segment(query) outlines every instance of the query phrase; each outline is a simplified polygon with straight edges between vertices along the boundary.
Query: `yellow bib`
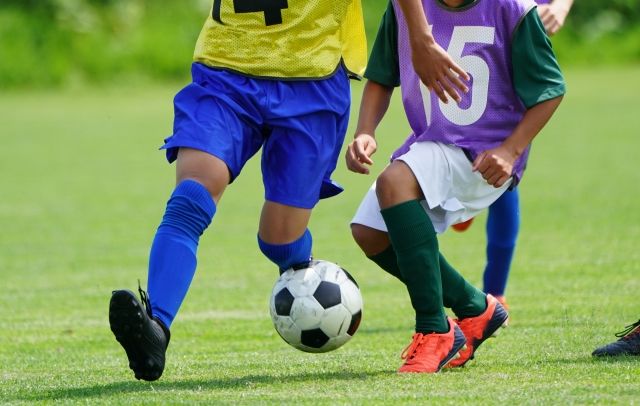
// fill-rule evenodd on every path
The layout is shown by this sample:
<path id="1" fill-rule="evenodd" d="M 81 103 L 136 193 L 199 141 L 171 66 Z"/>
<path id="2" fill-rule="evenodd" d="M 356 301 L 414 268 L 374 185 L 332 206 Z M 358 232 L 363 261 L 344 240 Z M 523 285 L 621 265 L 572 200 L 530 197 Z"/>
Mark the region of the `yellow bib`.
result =
<path id="1" fill-rule="evenodd" d="M 194 53 L 194 60 L 210 66 L 229 69 L 252 76 L 293 79 L 326 77 L 333 73 L 342 59 L 350 73 L 359 76 L 364 72 L 367 48 L 360 0 L 214 0 L 212 9 L 199 36 Z"/>

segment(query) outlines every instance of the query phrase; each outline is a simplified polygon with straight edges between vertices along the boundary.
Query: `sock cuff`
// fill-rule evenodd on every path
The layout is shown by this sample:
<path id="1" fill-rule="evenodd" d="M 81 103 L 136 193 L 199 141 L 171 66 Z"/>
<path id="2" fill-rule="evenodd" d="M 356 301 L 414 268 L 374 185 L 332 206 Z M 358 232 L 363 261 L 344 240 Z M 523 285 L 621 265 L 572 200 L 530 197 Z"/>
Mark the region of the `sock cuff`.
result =
<path id="1" fill-rule="evenodd" d="M 381 210 L 381 213 L 387 227 L 390 238 L 396 250 L 401 250 L 412 247 L 423 242 L 426 239 L 431 239 L 436 238 L 436 233 L 431 221 L 419 200 L 412 200 Z"/>
<path id="2" fill-rule="evenodd" d="M 372 255 L 367 255 L 367 258 L 377 264 L 382 268 L 386 270 L 387 266 L 383 266 L 382 264 L 386 265 L 389 264 L 393 265 L 394 263 L 397 268 L 397 257 L 392 245 L 390 244 L 387 248 L 379 253 Z"/>
<path id="3" fill-rule="evenodd" d="M 216 205 L 208 190 L 200 183 L 191 179 L 187 179 L 180 182 L 174 190 L 171 196 L 172 199 L 176 197 L 182 196 L 186 197 L 200 207 L 205 213 L 212 218 L 216 211 Z"/>
<path id="4" fill-rule="evenodd" d="M 259 235 L 257 237 L 259 247 L 263 254 L 280 268 L 280 270 L 285 270 L 293 266 L 309 260 L 311 256 L 312 238 L 310 231 L 306 229 L 302 236 L 296 240 L 286 244 L 270 244 L 261 239 Z"/>

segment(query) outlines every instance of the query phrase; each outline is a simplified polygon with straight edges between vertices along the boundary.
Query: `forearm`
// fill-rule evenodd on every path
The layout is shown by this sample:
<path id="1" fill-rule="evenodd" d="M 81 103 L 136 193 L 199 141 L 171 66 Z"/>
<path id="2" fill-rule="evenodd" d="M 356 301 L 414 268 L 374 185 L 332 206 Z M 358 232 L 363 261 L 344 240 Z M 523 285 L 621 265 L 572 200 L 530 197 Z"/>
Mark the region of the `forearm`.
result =
<path id="1" fill-rule="evenodd" d="M 419 0 L 397 0 L 403 12 L 408 27 L 410 40 L 412 44 L 426 43 L 431 43 L 435 42 L 421 1 Z"/>
<path id="2" fill-rule="evenodd" d="M 520 157 L 528 145 L 530 145 L 534 138 L 547 123 L 559 105 L 563 97 L 563 95 L 555 98 L 547 100 L 536 105 L 527 110 L 523 118 L 509 137 L 504 141 L 503 146 L 509 150 L 515 158 Z"/>
<path id="3" fill-rule="evenodd" d="M 381 121 L 388 109 L 393 91 L 393 88 L 385 86 L 373 81 L 369 80 L 365 85 L 362 96 L 359 113 L 356 134 L 366 133 L 373 136 L 377 127 Z"/>

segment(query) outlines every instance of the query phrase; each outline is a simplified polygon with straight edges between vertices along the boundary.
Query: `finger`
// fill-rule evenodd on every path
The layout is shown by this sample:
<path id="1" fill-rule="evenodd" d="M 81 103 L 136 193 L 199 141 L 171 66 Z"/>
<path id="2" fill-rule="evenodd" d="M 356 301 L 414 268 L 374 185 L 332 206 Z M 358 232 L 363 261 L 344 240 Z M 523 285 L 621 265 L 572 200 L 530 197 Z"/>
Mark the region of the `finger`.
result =
<path id="1" fill-rule="evenodd" d="M 538 14 L 541 19 L 549 14 L 549 8 L 544 6 L 538 6 Z"/>
<path id="2" fill-rule="evenodd" d="M 356 156 L 359 162 L 360 162 L 371 165 L 373 162 L 370 157 L 366 150 L 366 148 L 362 149 L 358 149 L 356 153 Z"/>
<path id="3" fill-rule="evenodd" d="M 448 79 L 444 78 L 443 79 L 439 81 L 439 82 L 449 96 L 458 103 L 461 101 L 461 97 Z"/>
<path id="4" fill-rule="evenodd" d="M 494 180 L 493 181 L 497 180 L 496 175 L 498 174 L 495 169 L 496 168 L 490 167 L 489 167 L 483 172 L 481 172 L 484 179 L 491 185 L 490 180 Z"/>
<path id="5" fill-rule="evenodd" d="M 464 70 L 456 63 L 454 61 L 450 61 L 450 64 L 449 69 L 454 72 L 460 77 L 461 77 L 465 80 L 468 81 L 471 79 L 468 73 Z"/>
<path id="6" fill-rule="evenodd" d="M 462 82 L 459 75 L 450 70 L 447 73 L 448 78 L 451 83 L 457 88 L 463 92 L 466 93 L 469 91 L 468 86 Z"/>
<path id="7" fill-rule="evenodd" d="M 495 172 L 497 173 L 494 173 L 490 176 L 484 179 L 488 180 L 487 181 L 487 183 L 497 188 L 498 187 L 499 187 L 498 183 L 502 177 L 502 176 L 499 172 Z"/>
<path id="8" fill-rule="evenodd" d="M 444 90 L 439 82 L 436 82 L 431 88 L 432 91 L 436 93 L 437 97 L 444 103 L 447 104 L 448 102 L 448 98 Z"/>
<path id="9" fill-rule="evenodd" d="M 472 165 L 472 170 L 473 172 L 478 171 L 478 170 L 484 159 L 487 153 L 483 152 L 476 157 Z"/>
<path id="10" fill-rule="evenodd" d="M 539 16 L 542 16 L 545 12 L 547 8 L 548 7 L 544 4 L 538 4 L 537 7 L 537 11 Z"/>
<path id="11" fill-rule="evenodd" d="M 497 188 L 501 187 L 507 182 L 510 177 L 511 176 L 503 176 L 496 182 L 495 187 Z"/>
<path id="12" fill-rule="evenodd" d="M 346 164 L 348 169 L 354 172 L 356 172 L 361 173 L 362 169 L 363 168 L 360 168 L 361 165 L 358 159 L 354 150 L 353 143 L 348 146 L 345 158 L 346 158 Z"/>
<path id="13" fill-rule="evenodd" d="M 367 139 L 363 140 L 365 141 L 359 140 L 354 141 L 354 153 L 357 159 L 361 162 L 372 163 L 370 157 L 371 153 L 369 152 L 371 143 Z"/>
<path id="14" fill-rule="evenodd" d="M 553 14 L 549 13 L 548 13 L 541 17 L 541 20 L 545 28 L 552 26 L 554 22 L 554 18 Z"/>
<path id="15" fill-rule="evenodd" d="M 557 23 L 553 23 L 555 24 L 551 24 L 550 26 L 547 30 L 548 35 L 551 36 L 555 35 L 559 30 L 561 26 Z"/>
<path id="16" fill-rule="evenodd" d="M 368 144 L 366 150 L 365 148 L 365 153 L 369 164 L 373 166 L 374 162 L 372 158 L 372 155 L 376 152 L 377 148 L 375 144 Z"/>
<path id="17" fill-rule="evenodd" d="M 357 160 L 353 145 L 353 143 L 352 143 L 347 146 L 345 157 L 347 161 L 347 165 L 351 161 Z"/>
<path id="18" fill-rule="evenodd" d="M 369 172 L 368 168 L 362 164 L 357 160 L 353 159 L 354 160 L 347 160 L 347 167 L 350 171 L 363 174 L 368 174 Z"/>

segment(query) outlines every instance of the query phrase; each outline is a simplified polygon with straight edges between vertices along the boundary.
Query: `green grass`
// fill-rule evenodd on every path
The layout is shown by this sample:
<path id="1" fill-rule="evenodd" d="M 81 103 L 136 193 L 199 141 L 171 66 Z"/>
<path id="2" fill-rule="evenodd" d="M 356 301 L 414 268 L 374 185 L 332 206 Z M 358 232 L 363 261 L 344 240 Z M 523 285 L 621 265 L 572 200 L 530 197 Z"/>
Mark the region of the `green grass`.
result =
<path id="1" fill-rule="evenodd" d="M 616 339 L 613 334 L 640 317 L 640 222 L 639 119 L 640 68 L 566 72 L 569 92 L 552 122 L 537 139 L 521 190 L 523 225 L 508 291 L 513 322 L 496 340 L 487 341 L 470 367 L 433 375 L 398 376 L 399 354 L 411 337 L 413 314 L 403 287 L 364 258 L 350 238 L 347 223 L 373 178 L 348 173 L 341 162 L 335 177 L 348 191 L 319 205 L 312 221 L 316 257 L 334 260 L 347 268 L 361 284 L 365 305 L 363 322 L 356 336 L 340 350 L 322 355 L 305 354 L 288 347 L 274 332 L 268 314 L 268 297 L 278 272 L 258 251 L 255 236 L 262 194 L 257 158 L 227 191 L 212 226 L 201 240 L 199 269 L 173 329 L 165 375 L 155 383 L 136 382 L 107 324 L 107 305 L 111 289 L 135 289 L 138 278 L 145 284 L 148 247 L 173 185 L 173 167 L 166 164 L 157 148 L 171 129 L 173 95 L 180 85 L 151 88 L 118 88 L 0 94 L 0 116 L 3 156 L 0 162 L 0 403 L 30 403 L 37 402 L 146 404 L 150 403 L 343 404 L 442 403 L 475 404 L 634 404 L 640 397 L 640 359 L 594 361 L 589 354 L 595 347 Z M 448 232 L 441 239 L 441 248 L 448 258 L 472 283 L 480 284 L 484 258 L 484 215 L 464 234 Z M 375 172 L 383 168 L 387 156 L 408 132 L 398 98 L 379 132 L 380 150 L 376 157 Z M 354 106 L 358 106 L 361 86 L 356 83 Z"/>

